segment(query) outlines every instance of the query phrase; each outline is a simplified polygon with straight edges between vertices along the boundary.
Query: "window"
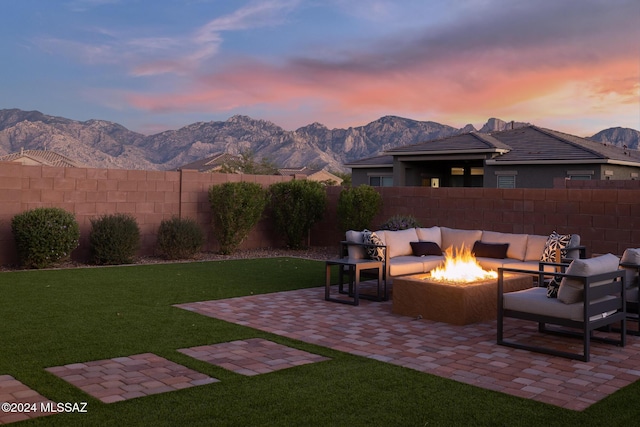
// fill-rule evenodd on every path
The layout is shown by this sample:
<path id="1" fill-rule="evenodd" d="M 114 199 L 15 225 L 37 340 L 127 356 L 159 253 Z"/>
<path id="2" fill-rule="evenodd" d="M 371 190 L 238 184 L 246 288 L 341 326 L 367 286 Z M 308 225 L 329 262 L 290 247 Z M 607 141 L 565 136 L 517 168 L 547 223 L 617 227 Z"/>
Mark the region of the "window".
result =
<path id="1" fill-rule="evenodd" d="M 391 176 L 369 176 L 369 185 L 373 186 L 382 187 L 389 187 L 393 186 L 393 177 Z"/>
<path id="2" fill-rule="evenodd" d="M 516 176 L 514 175 L 501 175 L 497 176 L 497 188 L 516 188 Z"/>
<path id="3" fill-rule="evenodd" d="M 593 175 L 594 175 L 594 171 L 592 170 L 569 170 L 568 172 L 567 170 L 567 175 L 568 179 L 573 180 L 591 180 Z"/>

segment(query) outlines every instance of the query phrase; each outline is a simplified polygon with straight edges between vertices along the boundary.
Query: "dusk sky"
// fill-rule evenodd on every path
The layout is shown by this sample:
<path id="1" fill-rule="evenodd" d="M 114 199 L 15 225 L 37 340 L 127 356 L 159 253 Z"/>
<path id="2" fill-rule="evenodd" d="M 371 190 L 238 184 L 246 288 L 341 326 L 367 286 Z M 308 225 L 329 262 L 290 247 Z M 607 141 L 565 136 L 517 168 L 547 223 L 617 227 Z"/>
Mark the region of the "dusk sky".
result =
<path id="1" fill-rule="evenodd" d="M 233 0 L 2 0 L 0 19 L 0 108 L 21 108 L 77 120 L 102 119 L 116 122 L 146 135 L 200 121 L 225 120 L 237 113 L 271 121 L 289 131 L 317 121 L 330 128 L 361 126 L 388 114 L 460 127 L 470 123 L 479 128 L 490 117 L 526 122 L 586 137 L 606 128 L 620 126 L 640 130 L 640 0 L 625 0 Z"/>

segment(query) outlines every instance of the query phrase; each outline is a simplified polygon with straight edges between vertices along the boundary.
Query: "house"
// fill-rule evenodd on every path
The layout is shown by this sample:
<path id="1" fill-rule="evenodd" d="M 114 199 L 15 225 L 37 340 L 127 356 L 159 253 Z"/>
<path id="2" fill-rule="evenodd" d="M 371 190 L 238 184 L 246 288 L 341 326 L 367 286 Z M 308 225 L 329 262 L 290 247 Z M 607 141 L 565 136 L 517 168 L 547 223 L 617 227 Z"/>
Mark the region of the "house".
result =
<path id="1" fill-rule="evenodd" d="M 640 152 L 608 145 L 560 132 L 531 125 L 523 127 L 490 133 L 470 132 L 449 137 L 391 149 L 378 156 L 366 158 L 346 164 L 352 171 L 352 185 L 368 184 L 374 186 L 483 187 L 492 188 L 552 188 L 556 178 L 576 180 L 638 180 L 640 172 Z"/>
<path id="2" fill-rule="evenodd" d="M 239 157 L 231 154 L 225 153 L 219 153 L 203 159 L 201 159 L 196 161 L 182 166 L 177 169 L 180 170 L 196 170 L 200 172 L 217 172 L 226 164 L 231 161 L 239 159 Z"/>
<path id="3" fill-rule="evenodd" d="M 331 183 L 331 185 L 342 185 L 343 179 L 323 169 L 310 168 L 305 166 L 306 167 L 290 168 L 282 168 L 278 169 L 278 174 L 285 176 L 292 176 L 301 175 L 306 177 L 306 179 L 314 181 Z"/>
<path id="4" fill-rule="evenodd" d="M 26 165 L 41 165 L 57 167 L 83 167 L 85 166 L 67 157 L 52 151 L 40 150 L 27 150 L 21 149 L 21 152 L 11 153 L 0 157 L 0 161 L 5 162 L 11 162 L 20 163 Z"/>

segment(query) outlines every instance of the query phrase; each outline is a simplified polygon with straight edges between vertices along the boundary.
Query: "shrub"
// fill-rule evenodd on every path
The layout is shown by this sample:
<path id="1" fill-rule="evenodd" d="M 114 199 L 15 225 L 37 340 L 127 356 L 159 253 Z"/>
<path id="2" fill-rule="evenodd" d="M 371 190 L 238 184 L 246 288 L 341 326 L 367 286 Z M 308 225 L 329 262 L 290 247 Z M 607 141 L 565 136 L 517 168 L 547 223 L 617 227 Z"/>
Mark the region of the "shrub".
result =
<path id="1" fill-rule="evenodd" d="M 276 229 L 284 235 L 287 246 L 293 249 L 297 249 L 303 246 L 302 240 L 309 232 L 313 224 L 322 218 L 327 204 L 327 194 L 321 183 L 305 180 L 294 180 L 270 185 L 271 203 Z"/>
<path id="2" fill-rule="evenodd" d="M 411 228 L 416 228 L 421 226 L 417 220 L 413 216 L 409 215 L 395 215 L 390 218 L 383 224 L 380 227 L 380 229 L 385 230 L 393 230 L 391 231 L 403 230 Z"/>
<path id="3" fill-rule="evenodd" d="M 109 214 L 97 218 L 91 219 L 91 230 L 89 238 L 90 248 L 90 261 L 95 264 L 102 265 L 112 265 L 133 263 L 137 251 L 140 243 L 140 231 L 135 218 L 128 214 Z"/>
<path id="4" fill-rule="evenodd" d="M 183 219 L 175 217 L 171 219 L 162 221 L 159 227 L 156 245 L 156 252 L 161 256 L 167 259 L 174 259 L 193 258 L 200 250 L 204 242 L 204 236 L 202 231 L 194 219 Z"/>
<path id="5" fill-rule="evenodd" d="M 220 245 L 220 252 L 225 255 L 234 252 L 261 218 L 267 203 L 267 192 L 260 184 L 245 182 L 235 182 L 212 186 L 209 190 L 209 198 L 212 214 L 213 232 Z"/>
<path id="6" fill-rule="evenodd" d="M 20 265 L 27 268 L 48 268 L 57 262 L 68 259 L 72 250 L 78 246 L 80 234 L 79 225 L 72 214 L 60 208 L 37 208 L 15 215 L 12 219 L 11 226 L 17 248 L 17 252 Z"/>
<path id="7" fill-rule="evenodd" d="M 379 192 L 372 187 L 367 185 L 362 185 L 352 188 L 346 188 L 342 190 L 338 198 L 337 209 L 338 220 L 341 227 L 341 231 L 354 230 L 361 230 L 370 228 L 370 224 L 382 205 L 382 198 Z"/>

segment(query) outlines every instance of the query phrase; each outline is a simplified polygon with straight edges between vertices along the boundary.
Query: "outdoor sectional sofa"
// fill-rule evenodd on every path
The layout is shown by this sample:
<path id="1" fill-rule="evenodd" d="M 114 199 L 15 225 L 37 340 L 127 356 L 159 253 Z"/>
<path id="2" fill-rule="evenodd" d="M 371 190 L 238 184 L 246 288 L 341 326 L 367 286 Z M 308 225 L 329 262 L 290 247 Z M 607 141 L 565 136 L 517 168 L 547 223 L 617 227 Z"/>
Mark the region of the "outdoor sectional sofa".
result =
<path id="1" fill-rule="evenodd" d="M 377 238 L 371 239 L 371 231 L 346 231 L 346 240 L 342 242 L 342 254 L 352 259 L 377 258 L 385 263 L 385 277 L 389 282 L 395 277 L 413 274 L 427 273 L 441 264 L 444 260 L 443 251 L 450 247 L 476 249 L 476 259 L 483 268 L 489 270 L 496 270 L 501 267 L 505 267 L 529 270 L 538 270 L 544 254 L 553 251 L 552 261 L 558 261 L 554 238 L 559 235 L 554 232 L 551 236 L 504 233 L 491 231 L 456 229 L 445 227 L 434 226 L 429 228 L 414 228 L 395 231 L 381 230 L 373 232 Z M 572 234 L 563 253 L 562 258 L 585 258 L 585 249 L 580 244 L 580 235 Z"/>

